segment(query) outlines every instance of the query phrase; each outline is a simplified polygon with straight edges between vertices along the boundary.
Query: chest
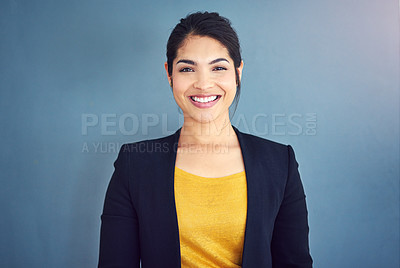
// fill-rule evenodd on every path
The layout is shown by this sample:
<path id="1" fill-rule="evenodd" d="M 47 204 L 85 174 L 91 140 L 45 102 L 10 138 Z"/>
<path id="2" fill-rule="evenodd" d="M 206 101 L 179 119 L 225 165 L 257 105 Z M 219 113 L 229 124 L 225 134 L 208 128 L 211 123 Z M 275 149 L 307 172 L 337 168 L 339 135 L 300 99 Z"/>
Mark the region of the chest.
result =
<path id="1" fill-rule="evenodd" d="M 175 166 L 193 174 L 205 177 L 220 177 L 229 175 L 244 171 L 244 164 L 241 151 L 239 147 L 215 147 L 211 146 L 205 147 L 194 147 L 189 150 L 186 148 L 182 148 L 178 149 Z"/>

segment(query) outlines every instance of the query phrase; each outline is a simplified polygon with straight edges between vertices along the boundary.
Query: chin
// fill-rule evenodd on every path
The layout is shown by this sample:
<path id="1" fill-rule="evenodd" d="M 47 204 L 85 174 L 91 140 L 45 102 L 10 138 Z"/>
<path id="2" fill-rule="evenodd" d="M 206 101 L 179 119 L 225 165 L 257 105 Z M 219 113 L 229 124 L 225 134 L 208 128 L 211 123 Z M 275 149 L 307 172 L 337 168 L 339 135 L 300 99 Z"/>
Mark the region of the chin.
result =
<path id="1" fill-rule="evenodd" d="M 213 116 L 211 115 L 205 115 L 207 116 L 202 116 L 195 118 L 197 122 L 204 123 L 209 123 L 214 121 L 215 120 Z"/>
<path id="2" fill-rule="evenodd" d="M 215 115 L 211 113 L 203 113 L 201 114 L 194 117 L 194 118 L 197 122 L 202 123 L 213 123 L 219 120 L 224 116 L 220 115 Z"/>

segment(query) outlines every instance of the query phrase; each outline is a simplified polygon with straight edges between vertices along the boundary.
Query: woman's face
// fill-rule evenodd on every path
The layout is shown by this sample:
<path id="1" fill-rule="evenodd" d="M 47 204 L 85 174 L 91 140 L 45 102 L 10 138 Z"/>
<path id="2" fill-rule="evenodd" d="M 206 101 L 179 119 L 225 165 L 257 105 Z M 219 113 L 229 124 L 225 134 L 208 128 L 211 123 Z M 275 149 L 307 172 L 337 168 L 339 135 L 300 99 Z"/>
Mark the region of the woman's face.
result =
<path id="1" fill-rule="evenodd" d="M 183 112 L 186 121 L 196 121 L 202 123 L 207 123 L 216 120 L 223 120 L 229 117 L 229 107 L 232 103 L 236 93 L 236 80 L 234 62 L 230 57 L 227 49 L 218 41 L 210 37 L 196 36 L 189 36 L 184 42 L 182 47 L 178 49 L 177 56 L 173 62 L 172 75 L 167 77 L 173 87 L 173 92 L 175 100 Z M 238 69 L 239 79 L 241 76 L 243 63 Z M 167 63 L 164 64 L 168 75 Z"/>

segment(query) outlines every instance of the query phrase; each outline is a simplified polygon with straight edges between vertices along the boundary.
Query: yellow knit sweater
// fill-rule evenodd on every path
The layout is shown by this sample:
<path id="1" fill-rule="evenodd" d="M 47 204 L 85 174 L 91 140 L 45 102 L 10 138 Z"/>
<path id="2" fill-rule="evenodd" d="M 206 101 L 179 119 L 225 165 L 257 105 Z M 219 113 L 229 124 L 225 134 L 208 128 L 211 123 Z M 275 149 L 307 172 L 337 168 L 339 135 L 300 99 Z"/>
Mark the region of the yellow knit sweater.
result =
<path id="1" fill-rule="evenodd" d="M 216 178 L 208 178 L 195 175 L 175 167 L 175 200 L 178 218 L 181 258 L 182 267 L 241 267 L 247 211 L 247 188 L 245 171 L 227 176 Z"/>

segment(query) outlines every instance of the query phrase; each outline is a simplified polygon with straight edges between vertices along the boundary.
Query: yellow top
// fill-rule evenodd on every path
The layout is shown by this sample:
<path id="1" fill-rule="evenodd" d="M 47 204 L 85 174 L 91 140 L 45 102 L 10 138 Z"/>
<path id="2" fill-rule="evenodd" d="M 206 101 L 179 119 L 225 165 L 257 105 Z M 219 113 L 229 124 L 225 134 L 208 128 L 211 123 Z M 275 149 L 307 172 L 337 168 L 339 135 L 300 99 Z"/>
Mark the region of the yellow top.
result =
<path id="1" fill-rule="evenodd" d="M 241 267 L 247 211 L 247 187 L 245 171 L 227 176 L 216 178 L 208 178 L 195 175 L 175 167 L 175 180 L 174 185 L 176 206 L 178 221 L 182 267 Z"/>

